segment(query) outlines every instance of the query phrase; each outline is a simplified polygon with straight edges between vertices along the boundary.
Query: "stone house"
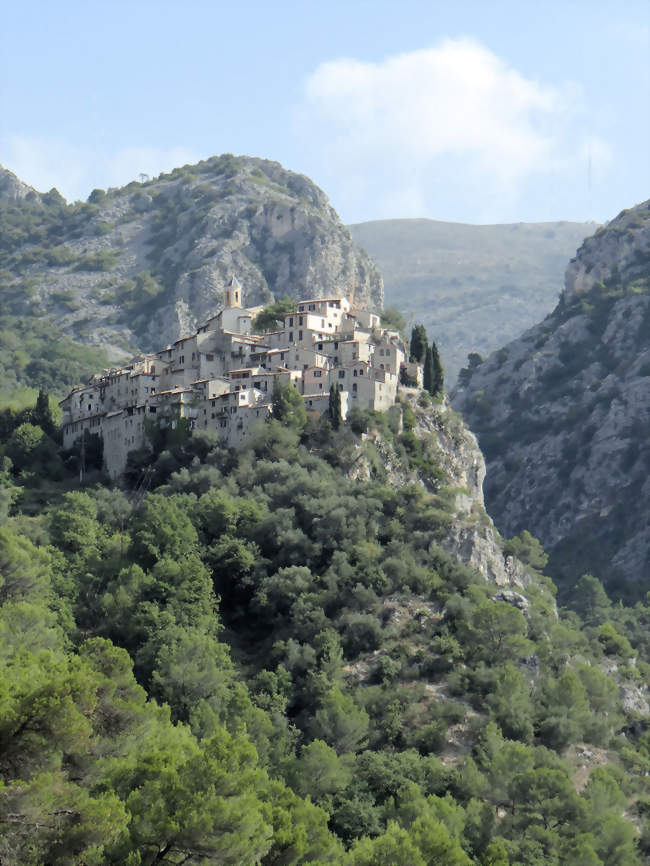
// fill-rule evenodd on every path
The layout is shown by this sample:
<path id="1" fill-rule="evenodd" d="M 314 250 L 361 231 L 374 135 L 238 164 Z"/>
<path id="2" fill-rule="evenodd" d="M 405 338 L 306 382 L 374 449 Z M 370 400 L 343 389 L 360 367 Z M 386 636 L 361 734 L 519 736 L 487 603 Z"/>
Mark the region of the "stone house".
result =
<path id="1" fill-rule="evenodd" d="M 341 390 L 341 404 L 343 417 L 354 404 L 363 409 L 385 410 L 394 403 L 399 385 L 400 370 L 406 367 L 406 350 L 398 333 L 381 329 L 378 314 L 354 308 L 345 297 L 299 300 L 294 311 L 284 315 L 283 327 L 267 334 L 252 334 L 252 322 L 257 311 L 242 308 L 242 288 L 234 278 L 227 290 L 225 307 L 197 328 L 196 332 L 182 337 L 156 353 L 135 357 L 129 364 L 94 375 L 85 386 L 76 386 L 63 401 L 63 448 L 69 448 L 86 432 L 100 436 L 104 444 L 104 463 L 110 476 L 117 479 L 125 469 L 129 452 L 146 445 L 148 424 L 174 425 L 179 417 L 188 419 L 194 429 L 214 429 L 225 444 L 233 448 L 242 447 L 255 425 L 270 417 L 274 383 L 293 384 L 302 395 L 309 413 L 322 413 L 328 410 L 330 386 L 337 385 Z M 408 367 L 411 377 L 421 375 L 421 368 Z"/>

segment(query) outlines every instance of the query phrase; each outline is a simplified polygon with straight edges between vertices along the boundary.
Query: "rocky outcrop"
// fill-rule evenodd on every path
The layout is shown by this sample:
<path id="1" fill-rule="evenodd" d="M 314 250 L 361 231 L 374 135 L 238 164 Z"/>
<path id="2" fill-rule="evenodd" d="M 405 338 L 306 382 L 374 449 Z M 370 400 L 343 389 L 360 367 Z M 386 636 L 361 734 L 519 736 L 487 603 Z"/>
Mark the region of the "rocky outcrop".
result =
<path id="1" fill-rule="evenodd" d="M 10 171 L 0 165 L 0 201 L 16 202 L 29 197 L 33 199 L 39 198 L 38 193 L 31 187 L 23 182 Z"/>
<path id="2" fill-rule="evenodd" d="M 198 324 L 222 304 L 225 286 L 235 274 L 244 287 L 244 305 L 255 306 L 285 295 L 298 298 L 344 295 L 362 305 L 376 309 L 383 305 L 382 278 L 366 253 L 356 246 L 322 191 L 308 179 L 267 160 L 226 155 L 179 169 L 143 183 L 133 183 L 121 189 L 93 191 L 86 205 L 67 206 L 44 196 L 40 209 L 30 203 L 29 226 L 46 226 L 37 243 L 28 241 L 5 252 L 1 265 L 10 276 L 5 289 L 14 313 L 52 317 L 74 338 L 108 347 L 113 353 L 146 350 L 174 340 Z"/>
<path id="3" fill-rule="evenodd" d="M 485 475 L 485 463 L 475 437 L 445 399 L 442 403 L 426 406 L 420 404 L 416 391 L 408 389 L 402 392 L 401 398 L 415 415 L 414 435 L 426 443 L 426 449 L 440 471 L 434 480 L 418 470 L 405 471 L 403 459 L 399 457 L 393 444 L 376 431 L 365 437 L 373 446 L 373 458 L 379 457 L 388 484 L 398 487 L 412 483 L 421 484 L 432 493 L 444 491 L 445 507 L 451 518 L 440 542 L 441 547 L 454 558 L 478 572 L 487 581 L 501 587 L 523 589 L 536 579 L 517 559 L 504 553 L 500 536 L 484 507 L 483 486 Z M 357 480 L 369 480 L 373 474 L 373 461 L 361 446 L 347 476 Z"/>
<path id="4" fill-rule="evenodd" d="M 647 435 L 650 412 L 650 204 L 646 202 L 623 213 L 584 243 L 567 269 L 566 288 L 555 311 L 541 323 L 461 376 L 453 401 L 476 433 L 487 460 L 486 500 L 488 510 L 503 533 L 509 536 L 528 528 L 551 551 L 552 576 L 572 580 L 588 570 L 621 589 L 621 581 L 645 581 L 650 575 L 650 481 L 650 441 Z"/>
<path id="5" fill-rule="evenodd" d="M 647 202 L 634 208 L 623 211 L 616 219 L 606 227 L 602 227 L 591 237 L 586 239 L 566 270 L 564 299 L 564 303 L 570 303 L 580 295 L 586 295 L 601 283 L 613 282 L 623 285 L 628 285 L 639 279 L 647 278 L 650 261 L 650 223 L 645 212 L 648 208 Z"/>

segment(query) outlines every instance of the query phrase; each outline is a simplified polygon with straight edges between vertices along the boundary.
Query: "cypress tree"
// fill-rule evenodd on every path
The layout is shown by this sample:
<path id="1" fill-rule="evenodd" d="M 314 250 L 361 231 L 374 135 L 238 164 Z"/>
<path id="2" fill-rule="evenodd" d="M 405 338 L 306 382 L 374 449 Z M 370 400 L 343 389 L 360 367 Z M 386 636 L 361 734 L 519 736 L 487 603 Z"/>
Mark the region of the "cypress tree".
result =
<path id="1" fill-rule="evenodd" d="M 426 354 L 428 346 L 428 340 L 426 330 L 423 325 L 418 323 L 413 328 L 411 334 L 409 358 L 409 362 L 415 362 L 421 364 L 425 361 Z"/>
<path id="2" fill-rule="evenodd" d="M 337 383 L 330 386 L 328 413 L 334 430 L 339 429 L 342 420 L 341 403 L 341 390 Z"/>
<path id="3" fill-rule="evenodd" d="M 49 404 L 49 398 L 47 392 L 41 388 L 39 391 L 36 403 L 34 408 L 31 412 L 31 419 L 32 423 L 40 427 L 48 436 L 53 436 L 56 430 L 56 427 L 53 420 Z"/>
<path id="4" fill-rule="evenodd" d="M 432 396 L 442 395 L 444 386 L 444 370 L 442 366 L 437 345 L 434 340 L 431 347 L 433 374 L 433 387 Z"/>
<path id="5" fill-rule="evenodd" d="M 432 348 L 428 347 L 426 351 L 423 374 L 423 388 L 433 396 L 434 394 L 434 369 Z"/>

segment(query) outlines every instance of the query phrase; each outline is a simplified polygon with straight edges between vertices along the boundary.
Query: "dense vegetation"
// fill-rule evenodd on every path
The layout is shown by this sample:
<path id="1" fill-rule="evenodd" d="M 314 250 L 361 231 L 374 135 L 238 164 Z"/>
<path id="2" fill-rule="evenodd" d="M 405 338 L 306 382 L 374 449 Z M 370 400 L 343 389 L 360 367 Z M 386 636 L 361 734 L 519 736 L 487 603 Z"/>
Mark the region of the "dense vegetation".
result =
<path id="1" fill-rule="evenodd" d="M 650 740 L 644 716 L 620 704 L 619 685 L 633 691 L 648 678 L 650 607 L 613 608 L 597 581 L 586 576 L 576 593 L 574 608 L 557 619 L 541 546 L 527 533 L 506 543 L 505 552 L 526 562 L 533 580 L 514 605 L 440 547 L 454 518 L 454 491 L 447 489 L 431 443 L 416 427 L 414 406 L 403 405 L 384 415 L 357 412 L 335 431 L 327 420 L 314 425 L 289 390 L 274 394 L 275 421 L 261 426 L 247 449 L 234 455 L 205 433 L 189 437 L 181 424 L 156 441 L 156 455 L 138 454 L 130 462 L 126 489 L 111 487 L 96 473 L 84 489 L 51 457 L 55 434 L 43 395 L 30 416 L 4 413 L 2 431 L 4 509 L 0 537 L 0 859 L 3 864 L 300 864 L 494 866 L 573 863 L 614 866 L 640 863 L 648 850 Z M 405 478 L 401 487 L 388 482 L 386 452 Z M 360 460 L 370 469 L 369 481 L 351 478 Z"/>
<path id="2" fill-rule="evenodd" d="M 105 353 L 95 348 L 77 343 L 61 334 L 51 323 L 36 319 L 11 316 L 0 316 L 0 373 L 3 383 L 3 401 L 11 400 L 18 391 L 43 388 L 51 392 L 60 393 L 68 386 L 88 378 L 92 372 L 107 366 L 108 360 Z"/>

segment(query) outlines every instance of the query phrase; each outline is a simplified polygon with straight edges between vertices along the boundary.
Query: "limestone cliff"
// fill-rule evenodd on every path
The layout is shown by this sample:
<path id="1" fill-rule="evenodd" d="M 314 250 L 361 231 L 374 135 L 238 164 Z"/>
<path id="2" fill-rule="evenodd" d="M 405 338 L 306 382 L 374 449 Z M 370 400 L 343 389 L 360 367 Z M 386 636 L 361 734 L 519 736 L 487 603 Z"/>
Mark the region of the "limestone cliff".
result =
<path id="1" fill-rule="evenodd" d="M 224 288 L 234 273 L 243 285 L 245 305 L 264 304 L 274 296 L 313 297 L 341 294 L 374 309 L 383 305 L 383 285 L 379 272 L 342 225 L 323 192 L 308 179 L 267 160 L 224 155 L 119 189 L 93 191 L 87 204 L 68 205 L 54 192 L 23 202 L 20 182 L 6 171 L 0 178 L 0 191 L 12 204 L 1 216 L 3 233 L 0 242 L 3 292 L 8 313 L 52 318 L 77 340 L 102 345 L 117 354 L 157 347 L 187 332 L 222 303 Z"/>
<path id="2" fill-rule="evenodd" d="M 650 576 L 650 482 L 650 442 L 647 435 L 650 412 L 650 202 L 625 211 L 583 244 L 567 269 L 565 291 L 551 316 L 462 375 L 453 402 L 476 432 L 487 461 L 486 502 L 497 525 L 508 536 L 527 528 L 552 550 L 553 575 L 572 579 L 589 570 L 622 592 L 626 579 L 639 583 Z"/>
<path id="3" fill-rule="evenodd" d="M 15 202 L 29 197 L 35 200 L 39 198 L 38 193 L 31 187 L 23 182 L 14 174 L 0 165 L 0 201 L 6 201 Z"/>

